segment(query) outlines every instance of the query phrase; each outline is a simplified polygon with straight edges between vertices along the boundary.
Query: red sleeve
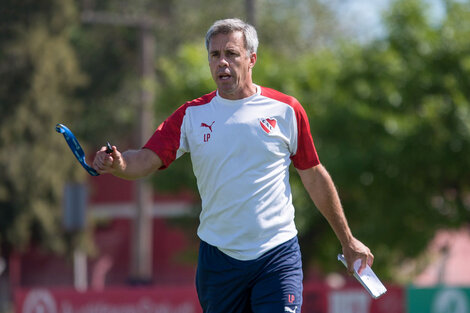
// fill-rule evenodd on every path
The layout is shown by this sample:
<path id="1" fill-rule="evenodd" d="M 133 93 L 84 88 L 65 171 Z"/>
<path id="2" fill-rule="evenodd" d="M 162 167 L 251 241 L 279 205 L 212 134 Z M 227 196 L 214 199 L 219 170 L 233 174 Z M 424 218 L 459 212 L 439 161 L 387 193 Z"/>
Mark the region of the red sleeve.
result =
<path id="1" fill-rule="evenodd" d="M 297 100 L 293 106 L 295 113 L 297 124 L 297 131 L 298 135 L 297 144 L 297 149 L 296 154 L 290 157 L 295 167 L 301 170 L 307 169 L 316 166 L 320 164 L 319 158 L 315 148 L 310 129 L 308 118 L 304 109 Z"/>
<path id="2" fill-rule="evenodd" d="M 162 123 L 160 125 L 144 146 L 144 147 L 153 151 L 159 156 L 163 163 L 163 166 L 159 169 L 166 169 L 176 158 L 176 153 L 180 146 L 181 131 L 181 127 L 187 106 L 187 103 L 179 108 Z"/>

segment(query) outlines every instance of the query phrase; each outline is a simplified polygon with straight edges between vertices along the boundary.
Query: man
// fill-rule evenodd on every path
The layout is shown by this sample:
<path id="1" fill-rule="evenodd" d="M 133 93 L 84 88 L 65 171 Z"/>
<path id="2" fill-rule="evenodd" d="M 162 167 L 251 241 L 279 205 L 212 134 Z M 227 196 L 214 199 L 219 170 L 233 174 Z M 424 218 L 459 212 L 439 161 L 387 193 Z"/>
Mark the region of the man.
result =
<path id="1" fill-rule="evenodd" d="M 198 294 L 201 305 L 206 313 L 250 312 L 261 313 L 300 312 L 302 301 L 302 265 L 295 224 L 288 170 L 291 161 L 296 168 L 307 191 L 317 207 L 328 221 L 341 243 L 350 271 L 355 260 L 362 259 L 361 270 L 368 264 L 372 266 L 373 256 L 368 248 L 354 237 L 349 228 L 334 185 L 328 173 L 320 163 L 311 137 L 309 124 L 305 111 L 296 99 L 271 89 L 255 85 L 252 80 L 252 70 L 256 62 L 258 41 L 256 31 L 253 27 L 237 19 L 215 21 L 205 37 L 211 74 L 217 86 L 217 90 L 183 105 L 161 124 L 143 148 L 122 153 L 114 146 L 112 154 L 107 154 L 104 146 L 97 153 L 93 164 L 98 173 L 109 173 L 125 179 L 135 179 L 165 168 L 183 153 L 190 153 L 194 171 L 202 201 L 202 209 L 198 234 L 201 240 L 196 281 Z"/>

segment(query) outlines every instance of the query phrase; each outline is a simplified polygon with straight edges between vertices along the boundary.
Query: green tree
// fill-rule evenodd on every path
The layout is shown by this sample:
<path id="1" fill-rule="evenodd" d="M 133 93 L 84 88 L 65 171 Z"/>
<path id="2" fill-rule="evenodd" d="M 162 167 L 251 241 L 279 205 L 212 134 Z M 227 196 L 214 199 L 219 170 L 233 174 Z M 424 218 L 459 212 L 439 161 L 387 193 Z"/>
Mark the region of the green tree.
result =
<path id="1" fill-rule="evenodd" d="M 313 99 L 308 107 L 322 160 L 330 170 L 339 188 L 352 228 L 356 234 L 373 248 L 377 257 L 376 267 L 390 278 L 394 267 L 405 260 L 417 257 L 423 250 L 438 228 L 457 227 L 469 221 L 468 182 L 465 177 L 470 165 L 466 154 L 470 146 L 469 117 L 468 112 L 470 105 L 468 56 L 470 47 L 469 3 L 447 2 L 447 11 L 441 23 L 437 24 L 431 19 L 424 1 L 396 1 L 386 19 L 388 33 L 384 38 L 362 46 L 350 46 L 335 52 L 335 60 L 319 62 L 315 60 L 306 61 L 299 71 L 303 70 L 299 84 L 310 84 L 302 98 L 305 103 Z M 323 81 L 332 85 L 319 84 L 315 74 L 322 70 L 332 64 L 330 74 L 321 76 Z M 313 218 L 304 237 L 309 238 L 308 232 L 317 232 L 318 223 Z M 325 261 L 333 249 L 318 246 Z"/>
<path id="2" fill-rule="evenodd" d="M 59 122 L 67 123 L 70 114 L 77 111 L 77 103 L 72 96 L 74 89 L 85 81 L 85 77 L 79 70 L 75 53 L 69 42 L 69 33 L 76 20 L 76 13 L 73 1 L 7 1 L 0 3 L 0 20 L 2 24 L 0 35 L 0 112 L 0 238 L 1 254 L 5 256 L 13 249 L 20 250 L 33 243 L 57 252 L 64 252 L 67 248 L 61 226 L 61 201 L 64 182 L 81 179 L 76 170 L 76 165 L 61 137 L 54 130 L 55 124 Z"/>

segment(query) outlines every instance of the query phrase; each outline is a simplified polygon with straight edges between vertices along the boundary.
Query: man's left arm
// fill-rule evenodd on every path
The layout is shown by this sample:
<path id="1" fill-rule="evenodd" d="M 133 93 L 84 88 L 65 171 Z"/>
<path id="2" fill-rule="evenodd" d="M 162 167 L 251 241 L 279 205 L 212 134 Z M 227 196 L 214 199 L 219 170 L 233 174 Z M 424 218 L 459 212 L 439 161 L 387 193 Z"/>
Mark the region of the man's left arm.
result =
<path id="1" fill-rule="evenodd" d="M 358 272 L 361 272 L 367 265 L 372 266 L 374 257 L 369 248 L 353 236 L 350 229 L 339 198 L 336 188 L 327 170 L 320 164 L 311 168 L 304 170 L 297 169 L 305 188 L 316 206 L 329 223 L 341 243 L 344 255 L 348 265 L 348 271 L 352 274 L 354 261 L 361 258 L 361 265 Z"/>

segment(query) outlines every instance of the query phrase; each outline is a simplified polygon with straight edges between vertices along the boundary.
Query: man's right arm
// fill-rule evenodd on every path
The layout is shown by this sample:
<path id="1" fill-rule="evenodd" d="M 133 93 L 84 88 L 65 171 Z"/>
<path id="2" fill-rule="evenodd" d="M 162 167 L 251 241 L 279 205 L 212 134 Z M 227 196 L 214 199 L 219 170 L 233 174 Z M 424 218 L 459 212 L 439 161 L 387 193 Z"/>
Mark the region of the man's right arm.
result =
<path id="1" fill-rule="evenodd" d="M 116 146 L 112 146 L 113 150 L 110 154 L 106 153 L 106 147 L 102 147 L 96 154 L 93 163 L 93 167 L 101 174 L 108 173 L 121 178 L 129 180 L 132 180 L 144 177 L 159 169 L 164 164 L 160 158 L 156 153 L 149 149 L 129 150 L 122 153 L 117 150 Z"/>

